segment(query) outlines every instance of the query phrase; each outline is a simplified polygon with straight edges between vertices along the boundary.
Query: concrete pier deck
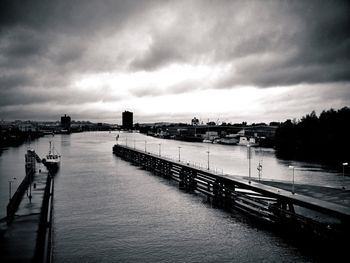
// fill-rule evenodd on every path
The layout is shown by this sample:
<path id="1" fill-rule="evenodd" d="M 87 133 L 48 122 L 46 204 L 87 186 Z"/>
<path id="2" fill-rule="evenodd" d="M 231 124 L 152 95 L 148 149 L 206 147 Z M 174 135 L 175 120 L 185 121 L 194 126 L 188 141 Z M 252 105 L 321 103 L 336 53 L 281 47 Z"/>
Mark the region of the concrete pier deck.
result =
<path id="1" fill-rule="evenodd" d="M 350 189 L 334 188 L 333 187 L 305 184 L 298 184 L 300 183 L 294 185 L 295 193 L 297 195 L 302 195 L 311 197 L 316 198 L 320 200 L 329 202 L 348 207 L 350 207 Z M 260 180 L 252 179 L 252 181 L 259 182 L 263 184 L 282 189 L 287 191 L 291 191 L 293 185 L 289 182 L 278 181 L 272 180 Z"/>
<path id="2" fill-rule="evenodd" d="M 35 254 L 39 225 L 43 200 L 47 177 L 47 172 L 36 173 L 32 186 L 36 185 L 36 188 L 32 187 L 32 197 L 30 201 L 26 193 L 22 199 L 13 221 L 10 225 L 7 225 L 6 220 L 2 219 L 0 223 L 0 248 L 1 262 L 33 262 Z"/>

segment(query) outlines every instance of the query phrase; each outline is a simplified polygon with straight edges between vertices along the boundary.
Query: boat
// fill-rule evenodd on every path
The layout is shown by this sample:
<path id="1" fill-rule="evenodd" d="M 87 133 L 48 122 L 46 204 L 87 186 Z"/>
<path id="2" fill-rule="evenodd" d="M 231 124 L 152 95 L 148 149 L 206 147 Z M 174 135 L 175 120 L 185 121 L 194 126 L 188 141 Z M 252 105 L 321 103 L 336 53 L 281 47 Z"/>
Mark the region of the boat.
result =
<path id="1" fill-rule="evenodd" d="M 221 144 L 230 145 L 237 145 L 238 141 L 238 139 L 236 138 L 231 138 L 226 137 L 222 138 L 218 140 L 217 139 L 217 143 Z"/>
<path id="2" fill-rule="evenodd" d="M 51 141 L 50 140 L 49 152 L 46 156 L 46 159 L 43 160 L 43 162 L 50 172 L 51 171 L 57 171 L 60 165 L 61 155 L 58 154 L 55 149 Z"/>
<path id="3" fill-rule="evenodd" d="M 179 140 L 190 142 L 203 142 L 203 138 L 201 136 L 195 135 L 179 135 L 181 136 L 176 136 L 176 139 Z"/>
<path id="4" fill-rule="evenodd" d="M 260 144 L 255 140 L 256 139 L 252 137 L 248 139 L 247 137 L 243 136 L 242 135 L 239 139 L 238 145 L 244 145 L 244 146 L 248 145 L 254 147 L 254 146 L 258 146 Z"/>
<path id="5" fill-rule="evenodd" d="M 240 136 L 236 134 L 229 134 L 224 137 L 217 140 L 215 141 L 220 144 L 231 145 L 237 145 L 239 141 L 238 137 Z"/>

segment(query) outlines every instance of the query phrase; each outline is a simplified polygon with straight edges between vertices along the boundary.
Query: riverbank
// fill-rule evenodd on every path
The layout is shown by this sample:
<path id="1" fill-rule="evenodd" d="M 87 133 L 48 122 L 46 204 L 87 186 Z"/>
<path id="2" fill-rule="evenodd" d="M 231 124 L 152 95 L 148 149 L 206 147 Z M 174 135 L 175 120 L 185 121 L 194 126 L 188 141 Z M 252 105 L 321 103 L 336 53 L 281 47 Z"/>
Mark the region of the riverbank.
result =
<path id="1" fill-rule="evenodd" d="M 13 129 L 15 130 L 1 130 L 0 137 L 0 153 L 7 147 L 15 147 L 20 145 L 29 140 L 35 140 L 39 138 L 44 136 L 44 132 L 34 131 L 21 131 L 17 129 Z"/>

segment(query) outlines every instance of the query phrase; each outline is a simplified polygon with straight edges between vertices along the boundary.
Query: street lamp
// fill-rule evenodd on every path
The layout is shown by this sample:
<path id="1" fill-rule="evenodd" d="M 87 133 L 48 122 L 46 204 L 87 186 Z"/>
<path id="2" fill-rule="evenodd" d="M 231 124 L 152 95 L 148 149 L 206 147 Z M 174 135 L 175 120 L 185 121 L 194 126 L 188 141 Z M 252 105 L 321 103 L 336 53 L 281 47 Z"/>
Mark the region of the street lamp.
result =
<path id="1" fill-rule="evenodd" d="M 342 163 L 343 171 L 343 189 L 345 189 L 345 166 L 348 166 L 348 163 L 346 162 L 344 163 Z"/>
<path id="2" fill-rule="evenodd" d="M 207 163 L 208 169 L 207 167 L 208 171 L 210 169 L 209 162 L 209 155 L 210 153 L 209 148 L 207 152 L 208 156 L 208 165 Z"/>
<path id="3" fill-rule="evenodd" d="M 145 152 L 147 152 L 147 141 L 145 139 Z"/>
<path id="4" fill-rule="evenodd" d="M 249 174 L 249 184 L 251 184 L 251 148 L 250 144 L 247 145 L 248 154 L 248 158 Z"/>
<path id="5" fill-rule="evenodd" d="M 128 146 L 128 140 L 126 136 L 126 146 Z"/>
<path id="6" fill-rule="evenodd" d="M 15 179 L 16 181 L 16 177 L 14 177 L 13 180 L 8 180 L 9 184 L 9 201 L 11 201 L 11 195 L 12 197 L 11 191 L 12 183 Z"/>
<path id="7" fill-rule="evenodd" d="M 178 161 L 180 162 L 181 161 L 180 157 L 180 153 L 181 147 L 179 145 L 178 148 L 179 149 L 178 152 Z"/>
<path id="8" fill-rule="evenodd" d="M 291 173 L 293 174 L 292 181 L 292 194 L 294 194 L 295 193 L 294 188 L 294 173 L 295 167 L 293 166 L 289 166 L 289 169 L 292 169 L 293 172 Z"/>
<path id="9" fill-rule="evenodd" d="M 134 138 L 134 149 L 136 149 L 136 143 Z"/>
<path id="10" fill-rule="evenodd" d="M 161 156 L 161 143 L 159 143 L 159 156 Z"/>

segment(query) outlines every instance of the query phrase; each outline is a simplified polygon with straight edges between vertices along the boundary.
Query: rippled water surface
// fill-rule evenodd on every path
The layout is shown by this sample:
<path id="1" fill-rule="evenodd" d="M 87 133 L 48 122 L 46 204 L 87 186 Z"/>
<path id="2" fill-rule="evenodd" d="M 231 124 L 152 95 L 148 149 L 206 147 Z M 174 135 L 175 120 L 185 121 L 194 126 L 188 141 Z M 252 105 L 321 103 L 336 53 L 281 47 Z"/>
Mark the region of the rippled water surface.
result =
<path id="1" fill-rule="evenodd" d="M 179 190 L 174 183 L 145 171 L 122 160 L 112 154 L 112 147 L 115 142 L 116 133 L 100 132 L 93 132 L 41 138 L 30 145 L 42 156 L 48 151 L 48 140 L 53 140 L 56 148 L 62 155 L 62 166 L 55 178 L 54 242 L 54 262 L 159 262 L 293 262 L 307 262 L 312 260 L 277 234 L 256 226 L 240 214 L 231 214 L 212 207 L 199 196 L 188 194 Z M 156 153 L 178 159 L 180 150 L 180 160 L 193 163 L 198 166 L 207 167 L 208 146 L 210 169 L 226 173 L 246 176 L 248 171 L 248 161 L 245 147 L 235 146 L 225 146 L 200 143 L 190 143 L 152 138 L 139 134 L 121 133 L 119 143 Z M 291 171 L 287 168 L 291 164 L 301 168 L 296 173 L 296 181 L 335 186 L 338 187 L 345 182 L 340 174 L 310 164 L 281 161 L 275 158 L 273 150 L 262 150 L 253 148 L 252 176 L 257 176 L 256 165 L 259 161 L 263 163 L 263 178 L 283 180 L 291 180 Z M 4 214 L 4 208 L 8 198 L 8 180 L 14 174 L 24 177 L 24 154 L 28 145 L 4 151 L 0 157 L 2 217 Z"/>

